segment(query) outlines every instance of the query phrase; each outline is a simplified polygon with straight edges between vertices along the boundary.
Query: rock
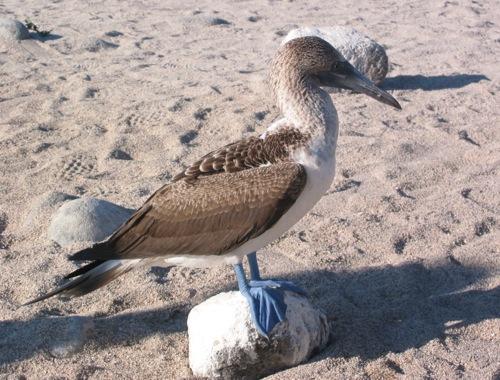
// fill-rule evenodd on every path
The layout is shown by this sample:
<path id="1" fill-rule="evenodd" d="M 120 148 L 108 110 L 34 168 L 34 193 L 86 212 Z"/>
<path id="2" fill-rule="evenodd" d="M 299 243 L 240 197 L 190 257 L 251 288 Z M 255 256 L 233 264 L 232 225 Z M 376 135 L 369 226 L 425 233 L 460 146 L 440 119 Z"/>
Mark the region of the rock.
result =
<path id="1" fill-rule="evenodd" d="M 98 52 L 102 50 L 105 50 L 114 49 L 120 46 L 119 45 L 100 39 L 93 37 L 87 39 L 82 43 L 81 48 L 90 52 Z"/>
<path id="2" fill-rule="evenodd" d="M 256 15 L 252 15 L 248 17 L 247 16 L 247 20 L 251 22 L 256 22 L 262 19 L 262 17 Z"/>
<path id="3" fill-rule="evenodd" d="M 326 346 L 330 332 L 326 316 L 312 306 L 308 299 L 293 293 L 286 292 L 285 296 L 287 321 L 279 324 L 273 329 L 268 340 L 258 334 L 252 322 L 247 302 L 240 292 L 235 291 L 219 294 L 194 307 L 189 314 L 187 323 L 189 340 L 189 364 L 195 377 L 252 379 L 256 379 L 286 368 L 298 365 Z"/>
<path id="4" fill-rule="evenodd" d="M 99 93 L 99 89 L 94 87 L 89 87 L 85 88 L 82 88 L 80 98 L 80 100 L 91 99 L 96 98 L 97 94 Z"/>
<path id="5" fill-rule="evenodd" d="M 224 19 L 217 17 L 210 16 L 206 16 L 204 19 L 205 23 L 210 26 L 225 25 L 229 25 L 230 23 L 230 22 Z"/>
<path id="6" fill-rule="evenodd" d="M 331 27 L 304 27 L 291 30 L 281 43 L 283 44 L 293 39 L 306 36 L 316 36 L 321 38 L 328 42 L 333 46 L 354 66 L 376 84 L 380 84 L 386 77 L 388 70 L 388 58 L 384 48 L 372 39 L 362 34 L 353 28 L 341 26 L 335 26 Z"/>
<path id="7" fill-rule="evenodd" d="M 76 199 L 78 197 L 62 192 L 51 191 L 43 194 L 34 201 L 29 212 L 24 219 L 23 224 L 23 229 L 30 231 L 47 221 L 47 215 L 52 215 L 61 204 L 67 201 Z"/>
<path id="8" fill-rule="evenodd" d="M 3 39 L 7 41 L 18 41 L 30 38 L 30 34 L 28 30 L 24 24 L 16 20 L 0 17 L 0 39 Z"/>
<path id="9" fill-rule="evenodd" d="M 52 219 L 48 232 L 49 238 L 62 246 L 67 246 L 79 242 L 88 242 L 95 243 L 103 240 L 110 235 L 132 215 L 133 211 L 106 201 L 88 197 L 84 197 L 67 202 L 61 206 Z"/>
<path id="10" fill-rule="evenodd" d="M 108 157 L 119 160 L 130 160 L 134 159 L 130 156 L 130 154 L 120 149 L 113 149 Z"/>
<path id="11" fill-rule="evenodd" d="M 123 33 L 115 30 L 111 30 L 111 31 L 105 33 L 106 36 L 112 37 L 116 37 L 123 36 Z"/>

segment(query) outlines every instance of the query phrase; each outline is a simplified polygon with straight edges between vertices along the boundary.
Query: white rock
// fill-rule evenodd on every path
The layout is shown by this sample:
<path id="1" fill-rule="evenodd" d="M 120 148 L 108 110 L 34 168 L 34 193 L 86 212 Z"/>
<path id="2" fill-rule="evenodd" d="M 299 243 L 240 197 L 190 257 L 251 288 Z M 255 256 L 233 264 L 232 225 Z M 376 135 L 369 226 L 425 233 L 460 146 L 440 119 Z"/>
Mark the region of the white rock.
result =
<path id="1" fill-rule="evenodd" d="M 375 41 L 352 28 L 341 26 L 334 26 L 332 27 L 304 27 L 292 30 L 287 35 L 282 42 L 283 44 L 293 39 L 306 36 L 316 36 L 322 38 L 333 46 L 354 66 L 376 84 L 381 83 L 386 77 L 388 70 L 388 58 L 384 48 Z"/>
<path id="2" fill-rule="evenodd" d="M 79 242 L 90 242 L 95 243 L 103 240 L 113 233 L 118 227 L 130 217 L 133 211 L 103 200 L 85 197 L 64 203 L 55 214 L 50 224 L 48 232 L 49 238 L 55 241 L 62 246 L 67 246 Z"/>
<path id="3" fill-rule="evenodd" d="M 3 39 L 7 41 L 18 41 L 31 38 L 28 30 L 24 24 L 16 20 L 0 17 L 0 39 Z"/>
<path id="4" fill-rule="evenodd" d="M 326 316 L 320 311 L 314 308 L 307 298 L 288 292 L 284 293 L 287 306 L 286 321 L 275 326 L 268 340 L 258 334 L 252 322 L 247 301 L 238 291 L 219 294 L 194 307 L 189 314 L 187 323 L 189 340 L 189 363 L 194 375 L 204 377 L 250 379 L 259 378 L 285 368 L 291 367 L 299 364 L 324 348 L 328 341 L 330 332 Z"/>

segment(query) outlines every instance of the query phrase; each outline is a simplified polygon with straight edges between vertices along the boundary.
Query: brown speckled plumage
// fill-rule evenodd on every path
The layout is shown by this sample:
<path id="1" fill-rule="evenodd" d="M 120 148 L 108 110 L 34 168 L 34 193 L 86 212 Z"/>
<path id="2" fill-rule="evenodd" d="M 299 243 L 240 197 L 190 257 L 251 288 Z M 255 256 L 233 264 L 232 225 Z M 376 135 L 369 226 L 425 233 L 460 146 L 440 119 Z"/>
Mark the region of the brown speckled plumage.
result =
<path id="1" fill-rule="evenodd" d="M 173 178 L 173 182 L 182 179 L 192 181 L 200 176 L 214 174 L 222 172 L 232 173 L 247 169 L 254 168 L 264 165 L 282 162 L 289 161 L 290 155 L 295 149 L 305 146 L 309 139 L 309 136 L 292 127 L 284 127 L 273 133 L 269 134 L 264 138 L 252 137 L 229 144 L 206 155 Z"/>

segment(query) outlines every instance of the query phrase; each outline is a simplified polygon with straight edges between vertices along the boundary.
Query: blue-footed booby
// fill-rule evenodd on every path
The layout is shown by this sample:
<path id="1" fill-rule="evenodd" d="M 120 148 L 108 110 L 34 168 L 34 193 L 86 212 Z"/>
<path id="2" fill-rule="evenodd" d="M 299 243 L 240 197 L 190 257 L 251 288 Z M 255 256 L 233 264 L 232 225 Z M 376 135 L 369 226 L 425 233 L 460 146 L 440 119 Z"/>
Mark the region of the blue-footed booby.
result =
<path id="1" fill-rule="evenodd" d="M 288 42 L 279 49 L 271 65 L 270 84 L 283 117 L 274 123 L 261 135 L 242 139 L 208 153 L 155 192 L 133 215 L 106 240 L 73 254 L 69 260 L 91 261 L 65 277 L 71 281 L 61 287 L 28 303 L 34 303 L 58 294 L 70 297 L 81 296 L 99 288 L 135 267 L 146 265 L 158 265 L 207 266 L 219 264 L 233 264 L 240 291 L 247 298 L 256 330 L 267 337 L 275 325 L 286 318 L 286 305 L 283 300 L 284 291 L 303 293 L 302 289 L 287 281 L 261 279 L 255 252 L 277 239 L 303 217 L 316 204 L 331 185 L 335 171 L 335 156 L 339 125 L 336 110 L 329 95 L 322 87 L 336 87 L 366 94 L 385 104 L 401 109 L 400 105 L 391 95 L 377 87 L 352 66 L 334 47 L 318 37 L 301 37 Z M 246 256 L 250 266 L 250 281 L 246 277 L 241 263 Z"/>

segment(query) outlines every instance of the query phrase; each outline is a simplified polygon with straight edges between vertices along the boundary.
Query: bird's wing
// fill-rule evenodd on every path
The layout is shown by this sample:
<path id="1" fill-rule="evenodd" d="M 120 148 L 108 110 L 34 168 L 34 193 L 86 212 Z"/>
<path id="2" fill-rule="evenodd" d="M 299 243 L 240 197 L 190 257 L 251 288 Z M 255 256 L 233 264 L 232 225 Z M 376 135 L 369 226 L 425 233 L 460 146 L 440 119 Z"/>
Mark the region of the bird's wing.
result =
<path id="1" fill-rule="evenodd" d="M 309 140 L 310 136 L 301 132 L 292 126 L 287 125 L 272 133 L 268 134 L 263 138 L 255 137 L 251 137 L 240 140 L 227 145 L 207 154 L 174 177 L 173 181 L 183 179 L 191 181 L 201 176 L 217 174 L 223 172 L 236 172 L 265 165 L 278 163 L 289 159 L 291 150 L 305 146 Z"/>
<path id="2" fill-rule="evenodd" d="M 77 260 L 125 259 L 158 257 L 170 255 L 219 255 L 227 253 L 270 228 L 294 204 L 306 184 L 306 171 L 299 163 L 283 162 L 270 165 L 233 172 L 224 172 L 213 175 L 201 176 L 192 181 L 180 180 L 163 186 L 119 229 L 106 241 L 74 254 L 70 259 Z"/>

